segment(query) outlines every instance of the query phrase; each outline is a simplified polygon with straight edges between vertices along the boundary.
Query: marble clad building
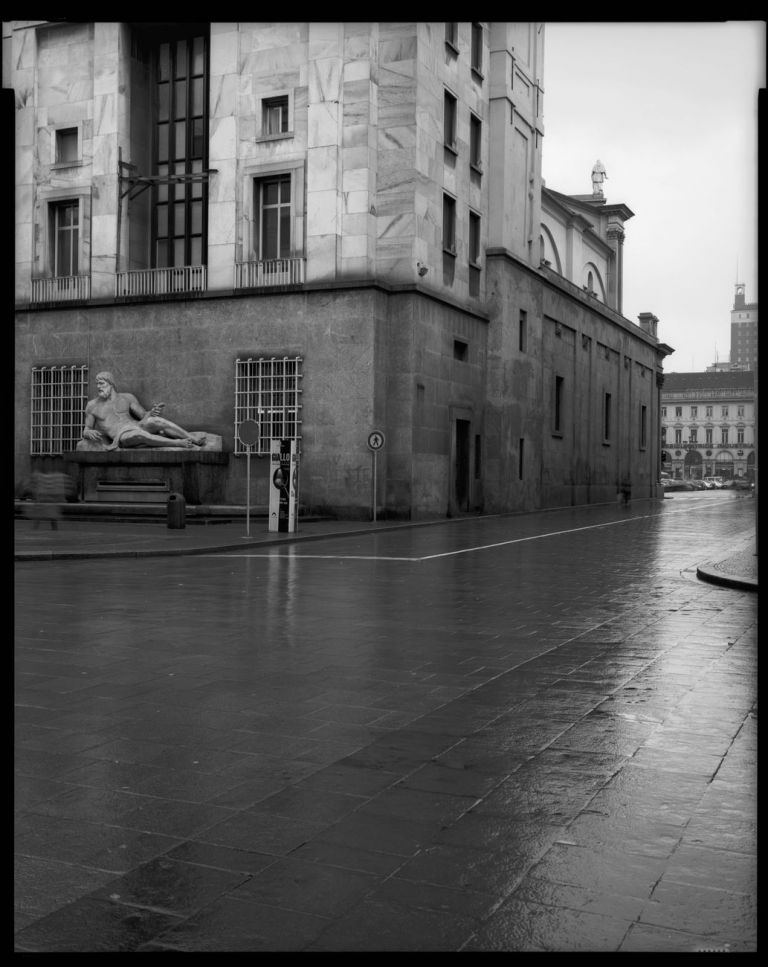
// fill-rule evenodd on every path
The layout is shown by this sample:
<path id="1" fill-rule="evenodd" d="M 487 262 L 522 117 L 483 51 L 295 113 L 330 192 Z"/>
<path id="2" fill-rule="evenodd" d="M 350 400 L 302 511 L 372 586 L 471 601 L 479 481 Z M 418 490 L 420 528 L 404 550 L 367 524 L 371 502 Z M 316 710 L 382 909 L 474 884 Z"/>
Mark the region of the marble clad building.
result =
<path id="1" fill-rule="evenodd" d="M 238 425 L 252 419 L 262 428 L 252 472 L 253 501 L 267 504 L 270 438 L 297 439 L 300 452 L 300 502 L 306 509 L 366 517 L 375 501 L 380 516 L 415 518 L 476 511 L 501 512 L 614 500 L 619 480 L 629 475 L 636 496 L 658 496 L 661 369 L 670 348 L 660 342 L 652 312 L 633 323 L 620 313 L 624 225 L 633 212 L 601 195 L 566 196 L 542 185 L 544 25 L 539 23 L 88 23 L 17 21 L 3 23 L 3 85 L 14 90 L 16 107 L 16 471 L 19 479 L 43 463 L 69 466 L 98 371 L 107 370 L 146 406 L 161 398 L 172 421 L 223 437 L 223 455 L 188 499 L 244 504 L 246 471 Z M 383 433 L 373 496 L 371 431 Z"/>

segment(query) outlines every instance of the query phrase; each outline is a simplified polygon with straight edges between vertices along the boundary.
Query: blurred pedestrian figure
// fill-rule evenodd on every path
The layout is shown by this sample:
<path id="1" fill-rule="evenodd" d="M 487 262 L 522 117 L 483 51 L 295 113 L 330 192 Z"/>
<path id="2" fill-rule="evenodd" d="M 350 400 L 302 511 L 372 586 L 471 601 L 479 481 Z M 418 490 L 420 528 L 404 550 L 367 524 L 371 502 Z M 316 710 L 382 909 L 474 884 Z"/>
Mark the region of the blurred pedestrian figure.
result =
<path id="1" fill-rule="evenodd" d="M 32 492 L 34 503 L 29 509 L 27 515 L 34 520 L 34 529 L 38 528 L 41 520 L 49 520 L 52 530 L 58 530 L 58 520 L 61 516 L 61 506 L 74 492 L 73 482 L 67 474 L 59 472 L 35 472 L 32 476 Z"/>
<path id="2" fill-rule="evenodd" d="M 620 490 L 621 500 L 622 506 L 626 507 L 629 505 L 631 498 L 631 481 L 628 475 L 626 475 L 621 479 Z"/>

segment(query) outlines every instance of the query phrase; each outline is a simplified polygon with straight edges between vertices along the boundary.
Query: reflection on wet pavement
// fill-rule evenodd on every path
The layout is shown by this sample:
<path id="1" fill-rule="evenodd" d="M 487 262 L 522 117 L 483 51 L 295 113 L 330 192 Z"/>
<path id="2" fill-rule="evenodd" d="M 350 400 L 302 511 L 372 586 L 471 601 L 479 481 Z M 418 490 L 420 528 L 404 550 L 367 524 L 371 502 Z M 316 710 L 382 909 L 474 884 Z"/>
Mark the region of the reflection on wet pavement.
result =
<path id="1" fill-rule="evenodd" d="M 280 548 L 272 554 L 19 565 L 16 574 L 16 950 L 23 951 L 723 950 L 756 950 L 756 602 L 749 594 L 697 582 L 691 572 L 715 544 L 755 525 L 745 505 L 689 502 L 674 511 L 664 502 L 630 518 L 609 506 L 494 520 L 477 520 Z"/>

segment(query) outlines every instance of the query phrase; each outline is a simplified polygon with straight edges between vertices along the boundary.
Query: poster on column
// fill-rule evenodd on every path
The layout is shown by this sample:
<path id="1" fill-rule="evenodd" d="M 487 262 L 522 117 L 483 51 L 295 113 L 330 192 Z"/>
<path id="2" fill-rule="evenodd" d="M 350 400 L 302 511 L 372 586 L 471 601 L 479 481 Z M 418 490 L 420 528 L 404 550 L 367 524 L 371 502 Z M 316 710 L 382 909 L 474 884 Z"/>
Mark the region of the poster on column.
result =
<path id="1" fill-rule="evenodd" d="M 270 475 L 269 531 L 292 533 L 296 531 L 298 512 L 298 457 L 296 441 L 272 439 L 271 444 Z"/>

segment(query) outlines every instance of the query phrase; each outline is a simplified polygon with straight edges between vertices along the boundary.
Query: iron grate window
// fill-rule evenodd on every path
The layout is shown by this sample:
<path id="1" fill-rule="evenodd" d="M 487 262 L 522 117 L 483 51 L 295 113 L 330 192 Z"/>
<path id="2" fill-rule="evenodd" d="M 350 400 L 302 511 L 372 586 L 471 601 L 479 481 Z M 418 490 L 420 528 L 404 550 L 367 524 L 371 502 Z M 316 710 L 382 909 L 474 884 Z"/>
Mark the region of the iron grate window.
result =
<path id="1" fill-rule="evenodd" d="M 238 430 L 242 421 L 251 420 L 259 424 L 260 430 L 259 441 L 252 453 L 270 454 L 271 439 L 301 440 L 301 357 L 265 358 L 252 358 L 236 360 L 235 383 L 235 453 L 246 453 L 248 448 L 240 442 Z"/>
<path id="2" fill-rule="evenodd" d="M 83 366 L 33 367 L 31 385 L 31 420 L 30 455 L 58 455 L 75 449 L 82 433 L 88 389 L 88 366 Z"/>

